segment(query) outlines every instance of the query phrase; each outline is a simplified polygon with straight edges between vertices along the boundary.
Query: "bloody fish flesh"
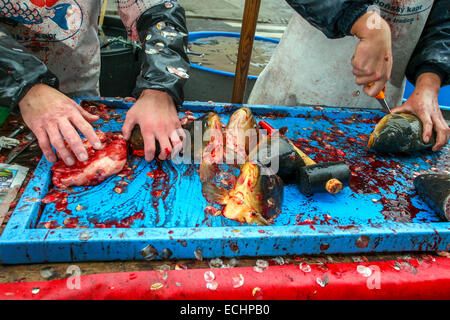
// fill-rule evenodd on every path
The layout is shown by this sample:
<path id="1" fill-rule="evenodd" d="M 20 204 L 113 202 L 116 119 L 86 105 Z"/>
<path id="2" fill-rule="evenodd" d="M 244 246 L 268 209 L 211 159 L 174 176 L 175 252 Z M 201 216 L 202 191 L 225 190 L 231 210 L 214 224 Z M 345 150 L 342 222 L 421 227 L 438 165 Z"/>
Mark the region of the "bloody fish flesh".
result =
<path id="1" fill-rule="evenodd" d="M 68 166 L 61 160 L 57 161 L 51 168 L 53 174 L 52 181 L 54 185 L 60 188 L 67 188 L 71 186 L 96 185 L 100 183 L 109 177 L 120 172 L 126 164 L 127 160 L 127 142 L 121 135 L 110 132 L 104 133 L 98 129 L 97 134 L 104 147 L 100 150 L 94 149 L 87 139 L 82 140 L 88 154 L 88 160 L 84 161 L 77 160 L 73 166 Z"/>
<path id="2" fill-rule="evenodd" d="M 227 163 L 231 163 L 232 161 L 236 164 L 244 164 L 249 152 L 257 142 L 257 123 L 255 118 L 250 109 L 246 107 L 241 107 L 232 114 L 225 129 L 225 156 L 227 160 Z"/>
<path id="3" fill-rule="evenodd" d="M 241 222 L 252 223 L 259 225 L 269 225 L 269 220 L 281 211 L 281 205 L 283 197 L 283 182 L 276 174 L 267 175 L 263 175 L 261 165 L 250 162 L 246 162 L 242 167 L 234 187 L 230 190 L 219 187 L 211 182 L 207 182 L 202 185 L 202 191 L 207 201 L 225 206 L 221 213 L 227 218 Z"/>
<path id="4" fill-rule="evenodd" d="M 423 131 L 423 125 L 419 118 L 411 114 L 401 113 L 399 114 L 389 114 L 382 118 L 376 126 L 369 139 L 368 144 L 369 148 L 381 153 L 411 153 L 425 149 L 429 149 L 434 145 L 436 136 L 434 131 L 429 143 L 425 143 L 422 139 Z"/>
<path id="5" fill-rule="evenodd" d="M 196 120 L 201 122 L 201 125 L 196 125 L 196 121 L 188 122 L 183 129 L 187 130 L 190 136 L 191 150 L 191 156 L 193 160 L 200 163 L 199 171 L 200 179 L 203 182 L 208 180 L 212 177 L 213 172 L 217 170 L 217 164 L 223 162 L 223 150 L 224 140 L 221 121 L 218 115 L 212 112 L 208 112 Z M 201 137 L 201 143 L 196 143 L 196 137 Z"/>
<path id="6" fill-rule="evenodd" d="M 424 174 L 419 176 L 414 179 L 414 185 L 420 197 L 434 210 L 438 213 L 441 218 L 445 220 L 450 221 L 450 174 Z"/>

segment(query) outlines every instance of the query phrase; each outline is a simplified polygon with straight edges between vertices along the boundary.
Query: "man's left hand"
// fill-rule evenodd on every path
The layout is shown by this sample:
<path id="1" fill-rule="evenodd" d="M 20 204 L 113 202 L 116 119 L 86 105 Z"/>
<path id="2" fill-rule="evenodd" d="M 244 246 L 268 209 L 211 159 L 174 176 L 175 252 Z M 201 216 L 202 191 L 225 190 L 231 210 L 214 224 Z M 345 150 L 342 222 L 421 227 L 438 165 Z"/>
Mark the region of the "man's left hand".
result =
<path id="1" fill-rule="evenodd" d="M 124 138 L 128 140 L 135 125 L 139 125 L 144 141 L 145 160 L 149 162 L 156 156 L 161 160 L 167 160 L 173 151 L 175 153 L 182 148 L 182 141 L 184 132 L 181 129 L 181 124 L 173 100 L 169 94 L 165 92 L 151 89 L 145 89 L 139 98 L 127 113 L 125 121 L 122 130 Z M 161 150 L 159 155 L 155 155 L 156 147 L 156 141 L 159 142 Z"/>

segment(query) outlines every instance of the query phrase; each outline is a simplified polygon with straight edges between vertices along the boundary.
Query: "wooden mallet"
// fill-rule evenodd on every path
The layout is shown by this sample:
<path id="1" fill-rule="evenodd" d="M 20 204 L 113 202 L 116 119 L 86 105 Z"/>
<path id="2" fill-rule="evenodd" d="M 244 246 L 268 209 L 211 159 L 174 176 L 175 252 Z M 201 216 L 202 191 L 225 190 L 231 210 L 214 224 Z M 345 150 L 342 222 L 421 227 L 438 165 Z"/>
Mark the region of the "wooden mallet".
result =
<path id="1" fill-rule="evenodd" d="M 343 187 L 348 185 L 351 175 L 351 171 L 345 161 L 338 161 L 317 163 L 313 160 L 301 150 L 294 145 L 290 140 L 285 137 L 284 138 L 290 143 L 292 147 L 301 157 L 305 165 L 296 169 L 296 182 L 299 189 L 303 194 L 314 194 L 314 193 L 326 191 L 332 194 L 335 194 L 341 191 Z M 266 130 L 268 135 L 272 135 L 276 130 L 265 121 L 260 121 L 259 124 L 261 128 Z"/>

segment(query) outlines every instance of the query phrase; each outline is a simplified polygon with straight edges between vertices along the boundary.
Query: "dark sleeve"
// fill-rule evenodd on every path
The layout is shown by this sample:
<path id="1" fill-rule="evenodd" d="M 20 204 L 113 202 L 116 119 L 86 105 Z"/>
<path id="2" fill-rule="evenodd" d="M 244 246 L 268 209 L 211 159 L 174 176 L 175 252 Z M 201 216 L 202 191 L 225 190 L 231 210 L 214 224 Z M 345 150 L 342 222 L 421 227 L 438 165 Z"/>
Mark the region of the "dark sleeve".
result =
<path id="1" fill-rule="evenodd" d="M 142 42 L 145 56 L 141 72 L 137 79 L 134 94 L 137 98 L 144 89 L 153 89 L 167 92 L 173 99 L 176 106 L 178 107 L 182 105 L 184 98 L 183 87 L 189 76 L 188 73 L 190 64 L 186 51 L 188 40 L 188 31 L 186 27 L 185 10 L 176 2 L 171 2 L 167 2 L 151 7 L 140 16 L 137 22 L 137 28 L 140 40 Z"/>
<path id="2" fill-rule="evenodd" d="M 441 79 L 441 86 L 450 84 L 450 1 L 446 0 L 435 0 L 429 16 L 426 23 L 419 40 L 407 66 L 406 75 L 407 79 L 414 85 L 419 75 L 425 72 L 432 72 L 437 74 Z"/>
<path id="3" fill-rule="evenodd" d="M 325 0 L 286 0 L 289 5 L 311 24 L 324 33 L 329 38 L 340 38 L 351 35 L 351 29 L 356 20 L 366 13 L 368 8 L 374 1 L 360 0 Z"/>
<path id="4" fill-rule="evenodd" d="M 9 32 L 5 28 L 0 26 L 0 106 L 8 107 L 12 113 L 19 113 L 18 103 L 25 95 L 32 86 L 39 83 L 47 84 L 53 87 L 58 87 L 58 80 L 55 75 L 51 72 L 43 62 L 33 55 L 27 52 L 25 48 L 15 41 Z"/>

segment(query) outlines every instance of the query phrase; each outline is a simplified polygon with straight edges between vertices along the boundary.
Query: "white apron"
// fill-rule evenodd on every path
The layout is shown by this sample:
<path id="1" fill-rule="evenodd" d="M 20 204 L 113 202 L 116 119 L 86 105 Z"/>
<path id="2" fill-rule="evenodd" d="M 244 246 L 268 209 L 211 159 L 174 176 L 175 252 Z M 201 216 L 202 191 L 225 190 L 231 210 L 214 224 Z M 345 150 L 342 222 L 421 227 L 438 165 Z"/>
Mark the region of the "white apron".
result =
<path id="1" fill-rule="evenodd" d="M 288 106 L 305 105 L 316 105 L 361 108 L 381 108 L 378 102 L 364 93 L 361 86 L 356 85 L 355 77 L 352 73 L 351 59 L 359 39 L 351 36 L 337 39 L 329 39 L 320 31 L 311 25 L 297 13 L 295 13 L 285 31 L 275 53 L 268 64 L 258 78 L 248 100 L 248 104 L 284 105 Z M 387 102 L 391 108 L 401 105 L 405 84 L 405 72 L 408 62 L 419 39 L 434 1 L 426 0 L 403 0 L 383 1 L 375 0 L 374 3 L 379 7 L 381 16 L 389 23 L 392 33 L 393 68 L 391 77 L 386 86 L 386 96 Z"/>
<path id="2" fill-rule="evenodd" d="M 100 59 L 100 45 L 98 37 L 98 20 L 101 4 L 101 0 L 0 0 L 0 17 L 4 17 L 18 23 L 17 25 L 7 24 L 2 24 L 9 29 L 17 41 L 25 47 L 47 65 L 52 72 L 58 77 L 60 85 L 60 91 L 70 96 L 88 95 L 92 96 L 99 95 Z M 142 13 L 152 6 L 162 2 L 159 0 L 116 0 L 119 12 L 132 40 L 138 40 L 137 32 L 135 26 L 137 20 Z"/>

